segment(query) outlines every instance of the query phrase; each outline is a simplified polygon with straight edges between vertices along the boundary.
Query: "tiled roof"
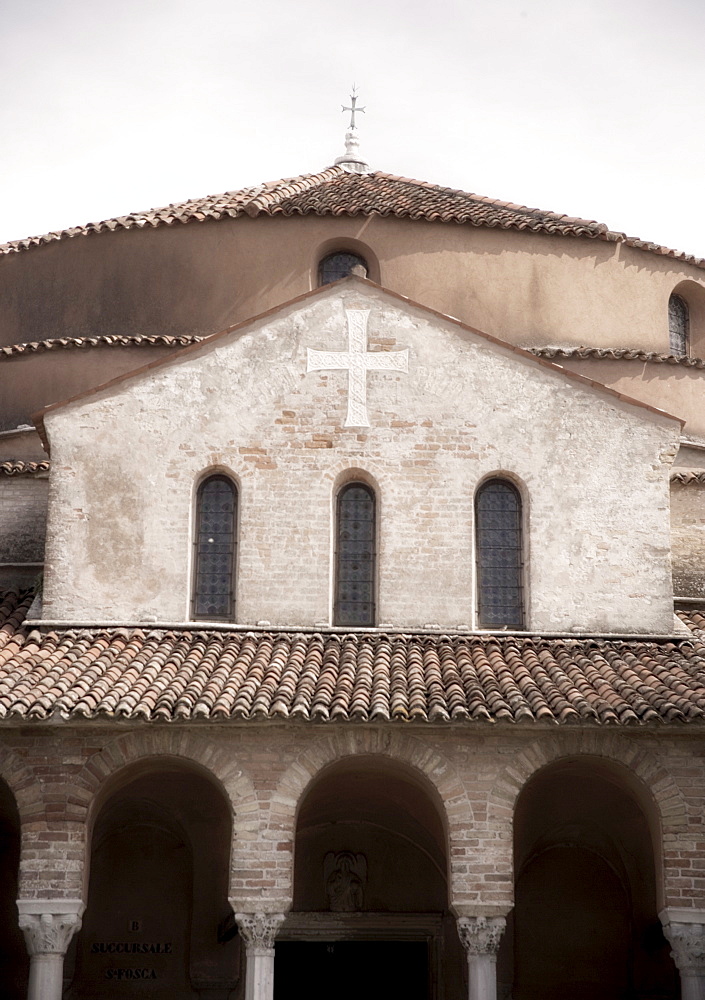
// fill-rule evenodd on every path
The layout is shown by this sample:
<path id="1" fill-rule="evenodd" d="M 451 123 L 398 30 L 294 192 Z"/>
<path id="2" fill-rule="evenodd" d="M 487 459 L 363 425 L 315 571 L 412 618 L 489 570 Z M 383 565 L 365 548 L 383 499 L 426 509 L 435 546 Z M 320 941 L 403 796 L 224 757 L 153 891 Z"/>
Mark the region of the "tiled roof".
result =
<path id="1" fill-rule="evenodd" d="M 705 369 L 705 359 L 681 355 L 663 354 L 655 352 L 648 352 L 636 349 L 625 349 L 582 347 L 573 348 L 553 347 L 534 347 L 527 349 L 537 356 L 552 360 L 557 358 L 580 359 L 600 359 L 620 361 L 624 360 L 677 365 L 699 369 Z"/>
<path id="2" fill-rule="evenodd" d="M 705 644 L 696 638 L 656 641 L 429 634 L 335 633 L 194 630 L 70 629 L 40 634 L 21 625 L 32 595 L 0 599 L 0 717 L 23 719 L 131 719 L 148 721 L 285 719 L 322 722 L 355 721 L 522 723 L 626 725 L 705 722 Z"/>
<path id="3" fill-rule="evenodd" d="M 705 485 L 705 471 L 687 470 L 689 471 L 676 471 L 672 472 L 670 478 L 671 482 L 676 482 L 682 485 Z"/>
<path id="4" fill-rule="evenodd" d="M 36 461 L 11 460 L 0 463 L 0 475 L 10 476 L 29 475 L 37 475 L 48 472 L 51 464 L 48 460 Z"/>
<path id="5" fill-rule="evenodd" d="M 312 173 L 146 211 L 16 241 L 0 246 L 0 254 L 16 253 L 59 240 L 95 233 L 142 228 L 243 216 L 274 215 L 392 216 L 406 218 L 593 238 L 617 242 L 705 267 L 705 260 L 613 231 L 602 223 L 541 210 L 377 171 L 361 174 L 350 173 L 336 166 Z"/>
<path id="6" fill-rule="evenodd" d="M 115 336 L 105 335 L 93 337 L 69 338 L 55 338 L 32 342 L 4 346 L 0 346 L 0 357 L 28 354 L 61 349 L 82 349 L 100 346 L 121 347 L 164 346 L 177 348 L 190 345 L 201 341 L 204 337 L 195 335 L 135 335 Z"/>
<path id="7" fill-rule="evenodd" d="M 705 613 L 691 607 L 686 610 L 676 610 L 677 617 L 698 637 L 705 640 Z"/>

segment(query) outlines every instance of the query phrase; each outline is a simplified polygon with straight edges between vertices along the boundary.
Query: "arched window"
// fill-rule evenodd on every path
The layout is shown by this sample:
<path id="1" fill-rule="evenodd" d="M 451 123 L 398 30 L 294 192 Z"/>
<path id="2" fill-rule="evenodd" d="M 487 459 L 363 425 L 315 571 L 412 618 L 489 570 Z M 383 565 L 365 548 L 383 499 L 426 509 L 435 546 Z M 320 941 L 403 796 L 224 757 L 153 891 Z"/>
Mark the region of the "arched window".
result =
<path id="1" fill-rule="evenodd" d="M 686 302 L 680 295 L 672 294 L 669 299 L 668 311 L 669 327 L 669 344 L 671 353 L 675 355 L 686 355 L 688 350 L 689 328 L 689 310 Z"/>
<path id="2" fill-rule="evenodd" d="M 376 502 L 373 490 L 363 483 L 353 482 L 346 485 L 340 490 L 337 501 L 336 544 L 336 577 L 334 619 L 334 625 L 358 627 L 373 626 L 375 621 Z"/>
<path id="3" fill-rule="evenodd" d="M 319 265 L 319 286 L 323 286 L 356 273 L 363 277 L 367 277 L 368 269 L 367 262 L 360 256 L 350 252 L 340 251 L 324 256 Z"/>
<path id="4" fill-rule="evenodd" d="M 194 541 L 195 549 L 195 565 L 192 615 L 195 620 L 211 619 L 230 622 L 234 617 L 234 579 L 237 513 L 237 490 L 235 484 L 225 475 L 213 475 L 204 480 L 198 490 Z"/>
<path id="5" fill-rule="evenodd" d="M 522 572 L 522 507 L 519 491 L 505 479 L 493 478 L 483 483 L 477 491 L 475 502 L 477 579 L 479 624 L 483 628 L 524 628 Z"/>

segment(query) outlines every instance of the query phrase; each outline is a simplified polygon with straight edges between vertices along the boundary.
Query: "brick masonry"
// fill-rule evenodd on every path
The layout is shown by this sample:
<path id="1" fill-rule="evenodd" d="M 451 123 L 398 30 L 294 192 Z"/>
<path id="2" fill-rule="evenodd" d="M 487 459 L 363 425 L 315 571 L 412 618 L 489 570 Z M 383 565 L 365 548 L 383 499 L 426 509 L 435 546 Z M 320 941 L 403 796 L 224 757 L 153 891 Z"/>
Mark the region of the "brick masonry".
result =
<path id="1" fill-rule="evenodd" d="M 400 627 L 474 625 L 473 495 L 483 478 L 499 473 L 512 478 L 523 493 L 526 525 L 527 627 L 538 630 L 659 632 L 672 629 L 667 475 L 678 444 L 679 423 L 600 390 L 352 279 L 187 354 L 173 362 L 46 415 L 52 464 L 44 612 L 47 619 L 181 621 L 188 617 L 193 497 L 199 481 L 209 470 L 230 473 L 240 488 L 237 621 L 246 624 L 312 625 L 331 621 L 334 497 L 343 478 L 364 477 L 379 494 L 378 621 Z M 366 380 L 371 427 L 345 427 L 348 375 L 339 371 L 306 371 L 306 349 L 339 351 L 346 347 L 345 308 L 369 308 L 369 350 L 410 350 L 409 373 L 371 372 Z"/>
<path id="2" fill-rule="evenodd" d="M 124 730 L 110 725 L 5 729 L 0 746 L 0 774 L 15 795 L 21 819 L 22 837 L 20 893 L 23 898 L 85 898 L 89 867 L 90 830 L 100 810 L 131 773 L 157 772 L 167 758 L 211 775 L 231 805 L 233 816 L 230 896 L 242 910 L 280 911 L 290 906 L 297 809 L 311 781 L 330 764 L 353 756 L 396 761 L 418 777 L 437 806 L 447 831 L 450 901 L 457 914 L 506 913 L 513 903 L 513 812 L 519 793 L 533 774 L 556 760 L 581 758 L 613 768 L 613 778 L 638 800 L 650 821 L 655 848 L 658 906 L 699 907 L 705 894 L 705 744 L 701 735 L 639 731 L 624 735 L 597 729 L 562 732 L 513 729 L 487 734 L 429 727 L 268 725 L 182 727 L 151 725 Z"/>
<path id="3" fill-rule="evenodd" d="M 0 475 L 0 564 L 11 563 L 43 562 L 46 530 L 48 477 L 40 477 L 23 475 L 10 477 Z"/>
<path id="4" fill-rule="evenodd" d="M 705 599 L 705 485 L 697 483 L 681 484 L 675 481 L 671 486 L 671 529 L 674 595 Z"/>

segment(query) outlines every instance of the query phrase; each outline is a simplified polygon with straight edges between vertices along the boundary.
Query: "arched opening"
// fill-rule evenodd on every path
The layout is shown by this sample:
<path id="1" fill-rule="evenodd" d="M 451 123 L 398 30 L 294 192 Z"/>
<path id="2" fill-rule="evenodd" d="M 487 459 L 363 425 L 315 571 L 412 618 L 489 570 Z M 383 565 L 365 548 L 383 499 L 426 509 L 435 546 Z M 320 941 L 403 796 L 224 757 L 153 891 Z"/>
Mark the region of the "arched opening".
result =
<path id="1" fill-rule="evenodd" d="M 203 771 L 165 760 L 139 766 L 119 775 L 95 818 L 92 835 L 90 875 L 87 904 L 81 931 L 68 953 L 65 972 L 71 984 L 66 994 L 67 1000 L 93 1000 L 124 996 L 132 991 L 156 1000 L 190 1000 L 196 995 L 215 998 L 237 987 L 239 972 L 239 943 L 232 930 L 232 915 L 227 896 L 232 815 L 222 790 Z"/>
<path id="2" fill-rule="evenodd" d="M 370 627 L 376 624 L 376 609 L 375 604 L 377 531 L 376 498 L 374 490 L 364 482 L 353 481 L 345 484 L 338 493 L 336 506 L 335 545 L 335 592 L 333 621 L 336 626 Z"/>
<path id="3" fill-rule="evenodd" d="M 199 621 L 233 621 L 235 614 L 235 572 L 237 541 L 238 489 L 230 477 L 219 474 L 207 476 L 199 485 L 196 498 L 194 541 L 194 566 L 192 604 L 192 619 Z"/>
<path id="4" fill-rule="evenodd" d="M 516 486 L 505 477 L 495 476 L 481 483 L 475 495 L 475 516 L 477 603 L 478 623 L 481 628 L 524 629 L 523 517 L 521 496 Z"/>
<path id="5" fill-rule="evenodd" d="M 674 293 L 670 296 L 668 306 L 669 332 L 669 349 L 672 354 L 680 356 L 688 354 L 689 340 L 689 308 L 683 297 Z"/>
<path id="6" fill-rule="evenodd" d="M 448 910 L 446 834 L 440 801 L 422 776 L 400 764 L 372 756 L 347 758 L 325 769 L 308 789 L 300 805 L 296 833 L 293 910 L 285 922 L 276 945 L 275 999 L 283 1000 L 306 967 L 316 964 L 316 978 L 307 978 L 306 995 L 314 1000 L 334 994 L 343 1000 L 365 996 L 366 1000 L 385 1000 L 394 995 L 416 1000 L 463 995 L 465 962 L 454 921 Z"/>
<path id="7" fill-rule="evenodd" d="M 701 358 L 705 355 L 705 287 L 699 282 L 692 280 L 685 280 L 672 287 L 668 302 L 669 353 L 677 355 L 688 355 Z"/>
<path id="8" fill-rule="evenodd" d="M 367 262 L 360 254 L 347 250 L 337 250 L 324 256 L 319 263 L 319 287 L 332 283 L 354 274 L 367 278 L 369 269 Z"/>
<path id="9" fill-rule="evenodd" d="M 498 980 L 510 988 L 513 1000 L 647 1000 L 676 1000 L 679 995 L 678 976 L 659 922 L 656 884 L 657 862 L 654 847 L 659 841 L 655 808 L 627 770 L 593 758 L 570 758 L 545 767 L 529 781 L 519 796 L 514 819 L 515 904 L 499 954 Z"/>
<path id="10" fill-rule="evenodd" d="M 20 851 L 20 819 L 15 799 L 7 785 L 0 779 L 0 996 L 5 1000 L 24 1000 L 27 994 L 29 959 L 23 935 L 19 928 L 16 900 L 18 895 L 18 874 Z"/>

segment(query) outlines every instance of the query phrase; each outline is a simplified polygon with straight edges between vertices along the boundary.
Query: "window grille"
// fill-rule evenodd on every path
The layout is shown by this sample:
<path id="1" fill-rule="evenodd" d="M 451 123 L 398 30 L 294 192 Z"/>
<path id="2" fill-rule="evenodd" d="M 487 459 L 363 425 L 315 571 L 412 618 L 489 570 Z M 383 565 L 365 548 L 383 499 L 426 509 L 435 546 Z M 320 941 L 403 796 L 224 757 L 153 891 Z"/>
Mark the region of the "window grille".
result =
<path id="1" fill-rule="evenodd" d="M 336 590 L 334 614 L 334 624 L 340 626 L 365 627 L 375 625 L 375 607 L 376 505 L 374 492 L 362 483 L 351 483 L 340 489 L 337 504 L 336 545 Z"/>
<path id="2" fill-rule="evenodd" d="M 362 267 L 366 276 L 368 269 L 366 261 L 358 255 L 348 252 L 336 252 L 323 258 L 319 266 L 319 286 L 323 286 L 349 276 L 355 267 Z"/>
<path id="3" fill-rule="evenodd" d="M 476 495 L 475 509 L 476 523 L 476 549 L 479 623 L 481 628 L 524 628 L 523 600 L 522 515 L 521 497 L 515 487 L 504 479 L 492 479 L 482 484 Z"/>
<path id="4" fill-rule="evenodd" d="M 234 619 L 234 576 L 237 511 L 237 490 L 232 481 L 225 476 L 217 475 L 208 478 L 200 485 L 197 496 L 196 528 L 195 533 L 195 568 L 193 606 L 193 617 L 197 620 L 211 619 L 228 621 Z"/>
<path id="5" fill-rule="evenodd" d="M 688 306 L 684 299 L 678 295 L 672 294 L 669 300 L 668 310 L 669 326 L 669 344 L 671 353 L 675 355 L 686 355 L 688 348 L 689 322 L 689 313 Z"/>

